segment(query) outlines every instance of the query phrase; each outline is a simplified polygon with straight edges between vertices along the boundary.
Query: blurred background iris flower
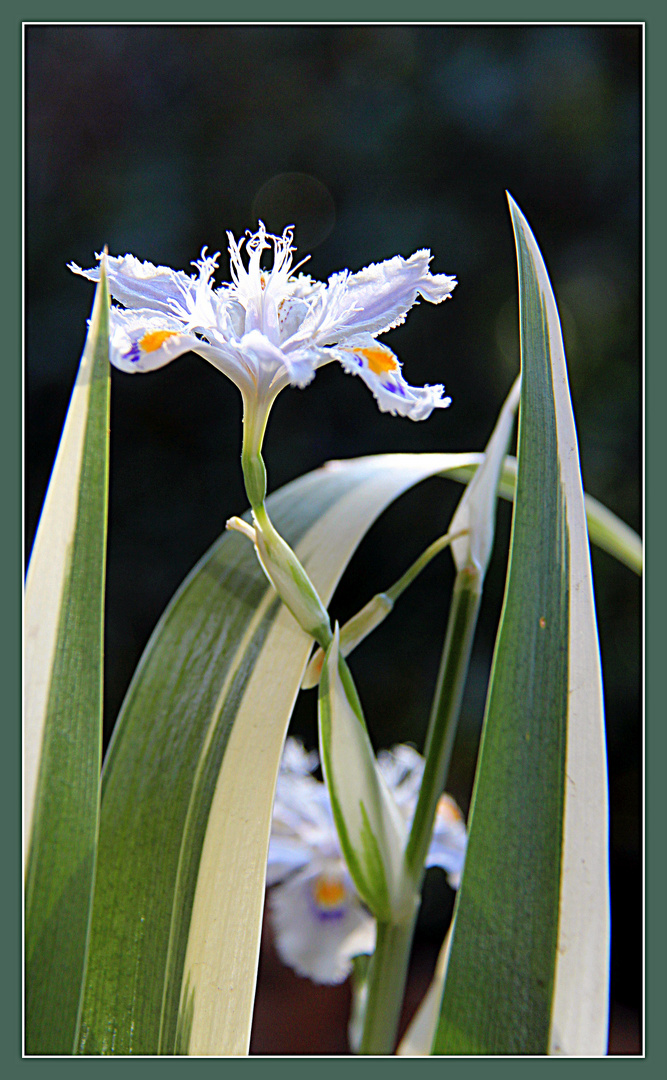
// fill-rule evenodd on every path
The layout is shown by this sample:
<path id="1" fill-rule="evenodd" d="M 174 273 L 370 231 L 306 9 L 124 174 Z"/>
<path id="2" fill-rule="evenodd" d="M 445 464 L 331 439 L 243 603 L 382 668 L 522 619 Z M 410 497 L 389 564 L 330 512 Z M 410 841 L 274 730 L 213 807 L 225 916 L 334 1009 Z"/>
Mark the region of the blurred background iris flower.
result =
<path id="1" fill-rule="evenodd" d="M 387 337 L 412 384 L 445 383 L 454 403 L 420 425 L 379 413 L 372 398 L 330 366 L 306 390 L 281 393 L 269 422 L 265 445 L 270 491 L 329 459 L 392 451 L 481 450 L 518 367 L 516 267 L 505 188 L 526 213 L 545 256 L 560 307 L 586 488 L 638 531 L 641 525 L 641 25 L 30 25 L 26 31 L 26 219 L 27 223 L 26 544 L 29 552 L 80 354 L 93 289 L 65 269 L 70 260 L 89 267 L 101 247 L 185 270 L 202 247 L 225 250 L 226 229 L 238 236 L 261 219 L 272 233 L 294 223 L 298 256 L 313 254 L 305 270 L 321 280 L 343 265 L 356 272 L 370 262 L 430 247 L 433 273 L 455 274 L 460 284 L 447 305 L 424 305 Z M 113 374 L 105 705 L 108 737 L 128 682 L 154 624 L 180 581 L 222 530 L 227 518 L 246 509 L 240 469 L 241 406 L 234 386 L 192 354 L 145 378 Z M 612 1052 L 639 1052 L 642 964 L 640 582 L 630 571 L 594 549 L 593 563 L 604 673 L 610 770 L 612 918 Z M 410 741 L 421 749 L 447 612 L 452 560 L 445 555 L 428 568 L 391 617 L 351 658 L 375 747 Z M 279 965 L 266 925 L 252 1046 L 254 1053 L 345 1052 L 349 985 L 317 988 Z M 397 577 L 432 539 L 444 532 L 461 490 L 453 482 L 430 481 L 392 507 L 363 543 L 333 601 L 332 613 L 341 623 Z M 467 815 L 490 656 L 503 592 L 510 509 L 500 507 L 496 552 L 490 569 L 448 788 Z M 441 869 L 428 873 L 405 1018 L 427 985 L 455 897 Z M 314 695 L 309 691 L 298 702 L 291 729 L 311 747 L 316 744 Z M 230 280 L 224 258 L 219 280 Z"/>

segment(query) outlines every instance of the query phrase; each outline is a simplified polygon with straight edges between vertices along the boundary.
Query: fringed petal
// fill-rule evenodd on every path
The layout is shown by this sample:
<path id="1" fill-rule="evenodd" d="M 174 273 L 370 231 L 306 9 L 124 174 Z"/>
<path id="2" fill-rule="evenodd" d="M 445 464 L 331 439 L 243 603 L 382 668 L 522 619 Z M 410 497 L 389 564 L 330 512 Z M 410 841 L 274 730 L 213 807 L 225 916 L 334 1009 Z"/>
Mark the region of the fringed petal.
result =
<path id="1" fill-rule="evenodd" d="M 183 301 L 184 295 L 195 295 L 197 279 L 183 272 L 141 261 L 131 254 L 123 256 L 106 256 L 109 290 L 112 297 L 129 309 L 144 309 L 173 315 L 173 301 Z M 92 281 L 98 281 L 100 274 L 99 266 L 85 271 L 75 263 L 70 263 L 68 269 Z"/>
<path id="2" fill-rule="evenodd" d="M 375 941 L 375 922 L 359 901 L 342 866 L 336 868 L 312 864 L 308 869 L 295 874 L 284 883 L 273 888 L 269 901 L 275 935 L 276 949 L 281 960 L 300 975 L 322 984 L 335 984 L 344 981 L 351 971 L 351 960 L 354 955 L 373 952 Z"/>
<path id="3" fill-rule="evenodd" d="M 429 250 L 421 250 L 406 259 L 399 255 L 379 263 L 370 265 L 361 271 L 347 276 L 344 300 L 346 310 L 342 309 L 341 296 L 336 296 L 339 323 L 336 342 L 343 342 L 360 333 L 381 334 L 403 323 L 408 312 L 420 296 L 432 303 L 439 303 L 448 298 L 457 284 L 456 278 L 441 274 L 431 275 L 429 271 L 431 256 Z M 338 279 L 335 275 L 331 282 L 338 291 Z"/>
<path id="4" fill-rule="evenodd" d="M 187 352 L 195 349 L 201 344 L 195 335 L 183 332 L 182 324 L 175 318 L 150 311 L 126 311 L 112 306 L 110 310 L 110 361 L 116 368 L 129 373 L 143 373 L 158 369 Z"/>
<path id="5" fill-rule="evenodd" d="M 208 257 L 205 247 L 194 264 L 196 275 L 141 261 L 132 255 L 106 257 L 110 295 L 146 324 L 144 341 L 139 323 L 117 321 L 112 362 L 125 371 L 151 371 L 192 348 L 235 382 L 252 409 L 267 409 L 277 393 L 288 384 L 305 388 L 319 366 L 336 357 L 347 370 L 361 376 L 373 392 L 381 410 L 419 420 L 450 404 L 442 386 L 411 387 L 403 378 L 395 354 L 374 340 L 377 335 L 401 323 L 419 296 L 435 304 L 449 297 L 456 283 L 455 278 L 429 273 L 430 253 L 422 249 L 406 259 L 398 255 L 354 274 L 345 269 L 331 276 L 326 285 L 296 272 L 305 260 L 292 267 L 293 232 L 290 226 L 279 237 L 268 233 L 260 221 L 258 230 L 238 242 L 228 233 L 232 282 L 215 289 L 211 282 L 220 253 Z M 70 270 L 93 281 L 99 280 L 100 267 L 85 270 L 71 262 Z M 261 268 L 262 254 L 273 248 L 273 268 Z M 164 321 L 151 321 L 150 316 L 164 316 Z"/>
<path id="6" fill-rule="evenodd" d="M 446 871 L 449 884 L 454 888 L 458 888 L 464 864 L 467 844 L 467 834 L 464 819 L 455 801 L 448 794 L 443 794 L 438 801 L 432 838 L 425 864 L 426 867 L 439 866 Z"/>
<path id="7" fill-rule="evenodd" d="M 378 755 L 378 765 L 394 795 L 396 801 L 401 808 L 405 807 L 411 819 L 416 804 L 425 764 L 424 758 L 412 747 L 405 744 L 395 746 L 390 750 L 381 750 Z"/>
<path id="8" fill-rule="evenodd" d="M 403 377 L 399 360 L 388 347 L 376 341 L 369 336 L 355 343 L 330 349 L 330 353 L 339 361 L 348 373 L 359 375 L 371 390 L 381 411 L 408 417 L 413 420 L 425 420 L 435 408 L 447 408 L 451 403 L 451 398 L 444 395 L 444 386 L 440 385 L 417 387 L 410 386 Z"/>
<path id="9" fill-rule="evenodd" d="M 284 837 L 274 832 L 270 840 L 267 865 L 266 885 L 271 886 L 279 883 L 296 871 L 304 867 L 310 862 L 311 850 L 297 838 Z"/>

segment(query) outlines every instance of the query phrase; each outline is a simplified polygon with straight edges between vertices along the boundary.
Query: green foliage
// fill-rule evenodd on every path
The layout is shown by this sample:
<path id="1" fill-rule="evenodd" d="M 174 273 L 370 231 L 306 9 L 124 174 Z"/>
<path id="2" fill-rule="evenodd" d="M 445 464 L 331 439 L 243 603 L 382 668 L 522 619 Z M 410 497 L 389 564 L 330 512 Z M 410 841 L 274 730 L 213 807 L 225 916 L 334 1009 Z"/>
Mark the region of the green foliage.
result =
<path id="1" fill-rule="evenodd" d="M 558 315 L 546 271 L 533 236 L 518 209 L 511 203 L 519 263 L 522 369 L 517 486 L 506 594 L 495 653 L 474 790 L 466 868 L 457 903 L 441 1013 L 433 1052 L 452 1054 L 600 1054 L 606 1051 L 608 959 L 607 787 L 600 668 L 581 477 Z"/>
<path id="2" fill-rule="evenodd" d="M 102 727 L 102 647 L 107 517 L 109 417 L 108 294 L 104 274 L 96 291 L 89 330 L 35 542 L 28 573 L 25 610 L 26 656 L 25 761 L 24 785 L 26 837 L 29 847 L 26 871 L 25 918 L 26 991 L 26 1051 L 31 1054 L 72 1053 L 76 1045 L 82 981 L 85 967 L 97 839 Z"/>
<path id="3" fill-rule="evenodd" d="M 141 661 L 121 712 L 104 769 L 98 864 L 90 952 L 79 1053 L 157 1053 L 236 1054 L 248 1052 L 273 794 L 285 732 L 312 642 L 277 599 L 246 537 L 226 532 L 188 577 L 161 619 Z M 357 544 L 378 515 L 399 494 L 425 477 L 468 463 L 471 455 L 386 455 L 328 466 L 291 484 L 267 500 L 272 519 L 295 550 L 326 604 Z"/>
<path id="4" fill-rule="evenodd" d="M 105 763 L 99 812 L 102 642 L 108 467 L 108 297 L 103 276 L 30 566 L 26 598 L 26 837 L 30 837 L 26 890 L 26 1047 L 29 1053 L 244 1055 L 249 1045 L 273 796 L 283 741 L 313 641 L 278 599 L 245 535 L 226 533 L 193 570 L 164 612 L 134 676 Z M 586 527 L 590 537 L 639 574 L 642 546 L 636 534 L 583 492 L 557 312 L 541 257 L 524 219 L 512 204 L 519 259 L 523 378 L 518 461 L 504 460 L 500 494 L 516 498 L 505 605 L 498 635 L 474 794 L 470 843 L 434 1053 L 603 1053 L 605 1046 L 608 964 L 607 806 L 601 683 Z M 330 464 L 280 490 L 267 501 L 272 522 L 292 547 L 325 606 L 357 545 L 385 506 L 415 483 L 436 473 L 466 482 L 485 458 L 472 454 L 391 454 Z M 405 900 L 400 868 L 403 846 L 378 783 L 359 703 L 344 665 L 330 650 L 319 692 L 325 761 L 338 826 L 358 815 L 356 840 L 345 850 L 363 896 L 382 918 L 392 919 Z M 493 534 L 477 520 L 488 515 L 504 450 L 497 448 L 481 509 L 472 497 L 464 499 L 466 539 L 456 541 L 455 560 L 484 566 Z M 342 766 L 349 744 L 373 781 L 360 794 Z M 345 730 L 332 768 L 333 722 L 344 712 Z"/>

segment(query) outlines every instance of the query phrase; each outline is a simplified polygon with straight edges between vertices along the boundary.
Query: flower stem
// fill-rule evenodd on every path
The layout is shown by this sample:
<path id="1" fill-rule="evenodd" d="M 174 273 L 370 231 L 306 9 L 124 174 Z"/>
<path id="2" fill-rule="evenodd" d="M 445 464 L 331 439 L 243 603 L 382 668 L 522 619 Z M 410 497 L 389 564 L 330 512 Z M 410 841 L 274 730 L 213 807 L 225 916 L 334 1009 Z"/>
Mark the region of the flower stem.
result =
<path id="1" fill-rule="evenodd" d="M 267 479 L 266 468 L 261 453 L 247 451 L 244 445 L 241 460 L 245 487 L 249 502 L 254 509 L 263 505 L 267 490 Z"/>
<path id="2" fill-rule="evenodd" d="M 385 1055 L 393 1053 L 403 1000 L 404 989 L 417 910 L 412 919 L 400 924 L 378 922 L 375 952 L 371 959 L 368 976 L 368 996 L 359 1053 L 367 1055 Z"/>
<path id="3" fill-rule="evenodd" d="M 347 657 L 392 611 L 396 601 L 434 557 L 451 544 L 456 539 L 466 534 L 467 529 L 454 533 L 448 533 L 435 540 L 415 561 L 395 583 L 384 592 L 375 594 L 368 603 L 346 622 L 341 629 L 340 639 L 341 655 Z M 306 671 L 302 684 L 302 689 L 308 689 L 318 684 L 324 659 L 324 652 L 320 649 L 315 652 Z"/>
<path id="4" fill-rule="evenodd" d="M 328 614 L 304 568 L 294 552 L 272 524 L 265 505 L 267 490 L 267 474 L 261 451 L 264 435 L 273 397 L 265 399 L 261 404 L 244 394 L 243 442 L 241 460 L 246 493 L 252 509 L 255 528 L 235 524 L 235 519 L 230 519 L 229 527 L 244 533 L 254 540 L 259 561 L 278 594 L 304 630 L 326 650 L 332 639 L 332 633 Z"/>
<path id="5" fill-rule="evenodd" d="M 263 504 L 267 493 L 267 474 L 261 451 L 270 411 L 275 395 L 260 400 L 243 393 L 243 435 L 241 459 L 245 488 L 251 507 L 255 508 Z"/>
<path id="6" fill-rule="evenodd" d="M 443 652 L 429 724 L 425 750 L 425 769 L 405 855 L 406 869 L 415 882 L 422 883 L 424 863 L 430 843 L 437 803 L 445 786 L 459 718 L 461 704 L 481 599 L 483 574 L 473 568 L 465 568 L 456 574 Z"/>
<path id="7" fill-rule="evenodd" d="M 432 544 L 428 546 L 402 576 L 390 587 L 384 593 L 392 602 L 396 601 L 405 590 L 416 578 L 435 556 L 451 544 L 455 540 L 466 534 L 467 530 L 461 530 L 454 533 L 449 532 L 435 540 Z"/>
<path id="8" fill-rule="evenodd" d="M 314 586 L 296 554 L 274 527 L 269 517 L 266 507 L 263 503 L 253 507 L 253 515 L 255 523 L 255 546 L 261 564 L 281 599 L 292 613 L 302 628 L 315 639 L 326 651 L 333 637 L 328 614 Z"/>
<path id="9" fill-rule="evenodd" d="M 424 876 L 424 864 L 430 843 L 437 804 L 445 784 L 453 746 L 481 598 L 483 575 L 472 567 L 458 572 L 455 580 L 442 657 L 427 735 L 424 774 L 405 855 L 406 872 L 412 878 L 419 896 Z M 378 924 L 376 948 L 369 971 L 368 995 L 360 1053 L 385 1054 L 393 1052 L 404 991 L 417 911 L 415 917 L 402 925 Z"/>

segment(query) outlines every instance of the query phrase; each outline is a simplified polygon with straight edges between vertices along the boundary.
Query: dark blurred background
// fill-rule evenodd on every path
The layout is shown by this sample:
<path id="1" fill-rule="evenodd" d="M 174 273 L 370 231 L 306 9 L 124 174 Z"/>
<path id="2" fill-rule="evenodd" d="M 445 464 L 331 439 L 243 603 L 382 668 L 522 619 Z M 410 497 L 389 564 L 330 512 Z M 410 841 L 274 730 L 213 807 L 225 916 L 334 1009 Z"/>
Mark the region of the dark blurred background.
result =
<path id="1" fill-rule="evenodd" d="M 434 254 L 432 269 L 459 277 L 453 299 L 436 308 L 423 303 L 386 339 L 403 360 L 408 382 L 445 382 L 454 404 L 421 424 L 380 414 L 367 388 L 331 364 L 306 391 L 286 390 L 274 406 L 264 450 L 272 489 L 333 458 L 389 451 L 481 450 L 518 366 L 516 269 L 505 188 L 527 215 L 544 253 L 561 311 L 586 489 L 639 531 L 641 520 L 641 28 L 635 25 L 516 26 L 36 25 L 27 28 L 27 203 L 26 548 L 30 549 L 80 355 L 93 289 L 64 268 L 70 259 L 88 267 L 106 242 L 111 251 L 186 270 L 205 244 L 224 253 L 217 281 L 228 280 L 225 230 L 241 234 L 261 217 L 274 232 L 294 222 L 299 255 L 313 252 L 307 271 L 317 278 L 427 246 Z M 178 584 L 223 528 L 226 518 L 247 508 L 240 474 L 240 397 L 234 386 L 198 357 L 189 356 L 148 377 L 113 373 L 105 706 L 107 736 L 148 635 Z M 630 571 L 596 550 L 592 552 L 605 683 L 610 774 L 612 863 L 612 1053 L 639 1053 L 642 987 L 641 680 L 640 582 Z M 447 554 L 431 565 L 384 626 L 355 653 L 352 662 L 376 746 L 411 740 L 421 749 L 446 619 L 452 572 Z M 280 966 L 265 927 L 252 1049 L 256 1053 L 344 1052 L 348 987 L 317 989 Z M 370 532 L 333 600 L 333 614 L 341 621 L 400 574 L 429 541 L 444 531 L 461 490 L 454 483 L 432 480 L 401 499 Z M 502 597 L 511 511 L 500 507 L 496 551 L 489 574 L 449 788 L 467 811 L 492 648 Z M 406 1017 L 426 986 L 454 899 L 439 870 L 427 878 Z M 298 702 L 292 729 L 312 746 L 316 741 L 314 693 Z"/>

